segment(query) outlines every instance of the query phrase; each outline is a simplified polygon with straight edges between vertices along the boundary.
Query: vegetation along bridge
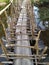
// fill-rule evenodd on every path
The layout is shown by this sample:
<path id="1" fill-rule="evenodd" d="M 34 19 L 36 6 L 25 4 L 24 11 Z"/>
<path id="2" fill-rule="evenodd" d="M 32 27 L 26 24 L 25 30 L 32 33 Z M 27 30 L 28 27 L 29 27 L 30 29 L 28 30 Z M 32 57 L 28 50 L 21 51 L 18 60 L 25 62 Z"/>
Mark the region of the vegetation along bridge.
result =
<path id="1" fill-rule="evenodd" d="M 41 64 L 45 65 L 49 65 L 49 63 L 47 62 L 42 62 L 42 64 L 40 60 L 45 59 L 43 58 L 47 56 L 47 54 L 43 54 L 46 52 L 47 48 L 47 46 L 41 47 L 40 45 L 39 47 L 39 42 L 37 42 L 41 39 L 39 39 L 41 31 L 40 29 L 39 31 L 37 27 L 34 19 L 36 18 L 34 18 L 33 7 L 31 5 L 31 0 L 14 0 L 16 1 L 10 0 L 10 3 L 6 6 L 5 7 L 5 8 L 0 11 L 0 22 L 3 28 L 5 35 L 5 39 L 3 38 L 0 39 L 0 48 L 1 46 L 0 50 L 1 48 L 2 50 L 1 49 L 2 53 L 0 53 L 0 65 L 36 65 L 40 64 L 43 65 Z M 3 24 L 1 16 L 2 14 L 6 14 L 5 15 L 7 19 L 7 24 L 8 26 L 5 30 L 5 25 Z"/>

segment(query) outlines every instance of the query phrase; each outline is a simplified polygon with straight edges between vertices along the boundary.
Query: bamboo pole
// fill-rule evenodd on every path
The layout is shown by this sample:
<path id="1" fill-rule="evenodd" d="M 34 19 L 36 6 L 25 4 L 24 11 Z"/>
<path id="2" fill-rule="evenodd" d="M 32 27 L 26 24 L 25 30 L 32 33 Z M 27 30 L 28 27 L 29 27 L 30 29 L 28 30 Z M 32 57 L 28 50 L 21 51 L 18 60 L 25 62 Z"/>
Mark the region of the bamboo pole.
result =
<path id="1" fill-rule="evenodd" d="M 2 48 L 2 49 L 4 52 L 6 56 L 7 60 L 8 60 L 7 50 L 6 49 L 1 39 L 0 40 L 0 44 Z"/>
<path id="2" fill-rule="evenodd" d="M 22 59 L 23 58 L 32 60 L 35 59 L 34 57 L 36 56 L 36 59 L 40 60 L 39 59 L 40 55 L 38 56 L 34 55 L 29 55 L 28 57 L 28 55 L 16 54 L 6 54 L 10 57 L 7 58 L 12 59 Z M 5 54 L 1 54 L 3 55 L 0 55 L 0 59 L 2 57 L 6 58 Z"/>
<path id="3" fill-rule="evenodd" d="M 7 11 L 4 11 L 6 18 L 8 18 L 8 16 Z"/>
<path id="4" fill-rule="evenodd" d="M 5 64 L 13 64 L 13 62 L 11 61 L 3 61 L 0 63 Z"/>
<path id="5" fill-rule="evenodd" d="M 8 7 L 12 4 L 11 3 L 7 5 L 4 9 L 0 11 L 0 15 L 8 8 L 10 8 Z"/>
<path id="6" fill-rule="evenodd" d="M 5 8 L 0 11 L 0 15 L 9 8 L 11 4 L 13 1 L 14 0 L 11 0 L 11 1 Z"/>
<path id="7" fill-rule="evenodd" d="M 42 30 L 40 30 L 36 39 L 36 45 L 35 43 L 36 52 L 37 56 L 39 54 L 39 50 L 38 43 L 41 31 Z"/>
<path id="8" fill-rule="evenodd" d="M 6 47 L 16 47 L 14 46 L 18 47 L 25 48 L 30 48 L 35 49 L 34 46 L 24 46 L 13 44 L 8 44 L 10 45 L 6 45 Z"/>
<path id="9" fill-rule="evenodd" d="M 11 56 L 18 56 L 16 57 L 21 56 L 27 57 L 25 56 L 30 57 L 40 57 L 42 55 L 38 55 L 32 54 L 34 55 L 28 55 L 30 56 L 23 54 L 24 55 L 20 54 L 16 54 L 12 53 L 14 54 L 11 53 L 6 55 Z M 1 54 L 0 57 L 5 57 L 5 54 Z M 47 56 L 47 54 L 44 54 L 44 56 Z"/>
<path id="10" fill-rule="evenodd" d="M 0 65 L 7 64 L 13 64 L 13 62 L 8 61 L 4 61 L 0 63 Z M 45 65 L 49 65 L 49 62 L 37 62 L 37 64 Z M 33 63 L 35 63 L 34 61 Z M 20 57 L 20 59 L 21 59 L 21 58 Z"/>

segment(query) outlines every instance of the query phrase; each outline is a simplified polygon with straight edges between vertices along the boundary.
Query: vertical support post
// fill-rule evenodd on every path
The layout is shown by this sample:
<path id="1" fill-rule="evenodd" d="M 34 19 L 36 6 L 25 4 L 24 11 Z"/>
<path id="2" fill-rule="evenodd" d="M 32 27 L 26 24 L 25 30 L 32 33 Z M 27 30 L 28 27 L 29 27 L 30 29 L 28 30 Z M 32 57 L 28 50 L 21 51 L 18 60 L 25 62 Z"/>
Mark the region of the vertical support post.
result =
<path id="1" fill-rule="evenodd" d="M 37 37 L 35 46 L 36 50 L 36 54 L 39 55 L 39 50 L 38 43 L 41 31 L 42 30 L 40 30 Z"/>

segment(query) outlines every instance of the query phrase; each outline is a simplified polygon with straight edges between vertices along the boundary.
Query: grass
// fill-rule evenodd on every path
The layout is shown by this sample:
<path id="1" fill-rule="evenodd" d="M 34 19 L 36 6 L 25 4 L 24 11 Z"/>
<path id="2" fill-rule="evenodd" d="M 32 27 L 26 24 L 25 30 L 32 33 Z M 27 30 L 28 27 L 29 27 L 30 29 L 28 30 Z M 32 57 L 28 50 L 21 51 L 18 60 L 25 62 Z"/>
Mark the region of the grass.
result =
<path id="1" fill-rule="evenodd" d="M 49 21 L 49 8 L 47 7 L 42 7 L 40 8 L 39 9 L 40 17 L 42 21 Z"/>

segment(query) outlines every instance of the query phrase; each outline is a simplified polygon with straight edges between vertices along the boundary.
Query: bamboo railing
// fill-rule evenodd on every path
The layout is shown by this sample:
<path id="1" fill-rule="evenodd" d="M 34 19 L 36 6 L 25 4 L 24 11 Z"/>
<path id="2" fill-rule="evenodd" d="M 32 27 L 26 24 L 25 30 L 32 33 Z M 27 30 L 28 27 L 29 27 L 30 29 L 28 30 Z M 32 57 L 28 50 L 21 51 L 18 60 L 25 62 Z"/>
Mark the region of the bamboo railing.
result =
<path id="1" fill-rule="evenodd" d="M 39 54 L 39 50 L 41 50 L 41 48 L 38 47 L 38 41 L 39 41 L 40 33 L 41 33 L 41 30 L 39 31 L 37 38 L 36 38 L 36 43 L 35 43 L 35 46 L 21 46 L 21 45 L 16 45 L 16 44 L 8 44 L 4 46 L 3 42 L 2 42 L 2 40 L 0 39 L 0 45 L 1 45 L 3 51 L 4 51 L 4 54 L 2 54 L 0 55 L 0 59 L 1 57 L 7 58 L 7 59 L 16 59 L 16 58 L 20 58 L 20 59 L 25 58 L 26 59 L 34 60 L 35 59 L 35 62 L 32 62 L 35 63 L 36 65 L 41 64 L 42 65 L 43 64 L 43 65 L 46 64 L 49 65 L 49 62 L 42 62 L 42 63 L 37 61 L 38 60 L 41 59 L 43 57 L 47 56 L 47 54 L 44 54 L 47 51 L 47 47 L 44 48 L 41 54 Z M 30 48 L 30 49 L 35 49 L 36 50 L 36 55 L 30 55 L 30 56 L 27 56 L 27 55 L 22 55 L 21 54 L 19 55 L 19 54 L 15 54 L 14 53 L 12 54 L 12 53 L 10 53 L 9 52 L 7 53 L 7 49 L 6 48 L 8 48 L 8 47 L 15 47 L 16 46 L 16 47 L 21 47 L 21 48 Z M 0 15 L 2 15 L 4 11 L 5 12 L 6 17 L 8 17 L 7 13 L 6 13 L 6 11 L 11 6 L 11 3 L 13 3 L 13 0 L 4 9 L 0 11 Z M 29 16 L 31 16 L 30 18 L 30 21 L 32 26 L 31 32 L 32 32 L 32 38 L 33 38 L 33 23 L 34 23 L 34 20 L 32 18 L 33 15 L 32 15 L 32 9 L 31 9 L 31 12 Z M 4 61 L 0 63 L 0 65 L 3 65 L 3 64 L 13 64 L 13 62 L 10 61 Z M 4 24 L 1 22 L 2 25 L 4 30 L 6 39 L 7 38 Z M 25 40 L 30 40 L 30 39 L 20 39 L 20 40 L 18 40 L 14 38 L 15 41 L 25 41 Z M 21 27 L 27 27 L 25 25 L 24 26 L 15 26 L 21 28 Z M 22 35 L 31 35 L 27 33 L 27 34 L 22 33 Z M 16 35 L 21 35 L 19 33 L 15 33 Z M 14 33 L 11 33 L 11 34 L 14 34 Z M 35 29 L 35 26 L 34 26 Z M 29 1 L 30 2 L 30 1 Z M 29 5 L 28 5 L 29 6 Z M 32 20 L 33 20 L 33 21 Z M 28 26 L 27 26 L 28 27 Z"/>

